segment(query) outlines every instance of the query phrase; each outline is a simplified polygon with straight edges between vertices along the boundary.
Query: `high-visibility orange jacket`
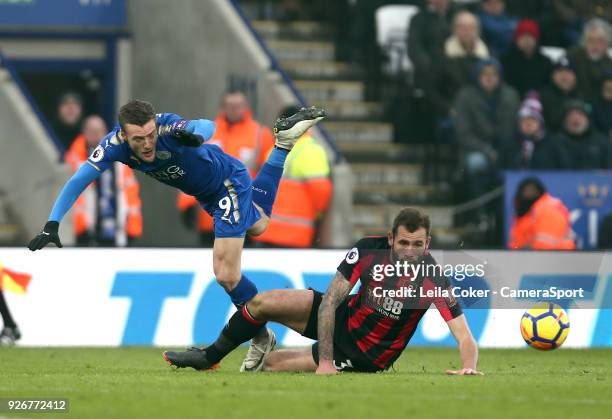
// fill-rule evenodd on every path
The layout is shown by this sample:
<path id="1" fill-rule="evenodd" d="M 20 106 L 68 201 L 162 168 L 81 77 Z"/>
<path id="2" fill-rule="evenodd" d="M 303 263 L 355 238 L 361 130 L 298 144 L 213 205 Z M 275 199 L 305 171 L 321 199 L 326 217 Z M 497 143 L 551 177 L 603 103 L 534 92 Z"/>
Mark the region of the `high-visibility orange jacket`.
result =
<path id="1" fill-rule="evenodd" d="M 117 199 L 117 230 L 118 234 L 117 243 L 125 246 L 125 237 L 136 238 L 141 237 L 143 226 L 141 208 L 141 201 L 139 195 L 139 185 L 133 171 L 129 167 L 117 162 L 114 166 L 116 183 Z M 77 236 L 95 228 L 97 213 L 96 191 L 93 187 L 94 183 L 86 188 L 76 201 L 73 207 L 74 231 Z M 88 156 L 85 137 L 79 135 L 65 154 L 66 161 L 74 172 L 85 162 Z"/>
<path id="2" fill-rule="evenodd" d="M 240 160 L 249 170 L 250 174 L 254 178 L 265 161 L 274 144 L 274 138 L 270 129 L 254 120 L 251 112 L 247 111 L 241 121 L 230 125 L 222 112 L 215 119 L 216 126 L 215 133 L 208 143 L 217 144 L 228 154 Z M 200 208 L 198 222 L 198 230 L 202 232 L 213 232 L 213 220 L 205 211 Z M 197 200 L 193 197 L 180 192 L 177 198 L 177 206 L 179 210 L 184 211 L 193 205 L 197 205 Z"/>
<path id="3" fill-rule="evenodd" d="M 252 239 L 256 241 L 289 247 L 312 247 L 316 234 L 315 220 L 329 207 L 332 194 L 332 183 L 329 177 L 330 173 L 330 167 L 325 150 L 309 134 L 305 134 L 296 144 L 287 157 L 285 167 L 268 226 L 263 234 Z"/>
<path id="4" fill-rule="evenodd" d="M 520 217 L 515 217 L 511 229 L 508 247 L 514 249 L 533 249 L 542 250 L 567 249 L 571 250 L 576 248 L 571 227 L 570 215 L 568 210 L 560 200 L 545 192 L 532 206 L 526 214 Z"/>

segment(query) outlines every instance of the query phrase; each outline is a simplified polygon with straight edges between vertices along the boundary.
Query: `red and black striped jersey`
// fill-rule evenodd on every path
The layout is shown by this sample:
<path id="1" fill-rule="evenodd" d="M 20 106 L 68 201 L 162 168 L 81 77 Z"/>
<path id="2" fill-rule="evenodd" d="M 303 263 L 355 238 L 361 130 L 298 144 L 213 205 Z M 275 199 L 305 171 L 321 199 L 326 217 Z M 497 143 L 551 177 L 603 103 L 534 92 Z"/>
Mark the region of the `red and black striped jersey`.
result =
<path id="1" fill-rule="evenodd" d="M 452 295 L 450 281 L 443 275 L 424 275 L 425 267 L 438 265 L 428 252 L 420 263 L 423 269 L 415 274 L 417 269 L 403 270 L 399 276 L 395 272 L 387 276 L 380 274 L 381 268 L 393 264 L 390 259 L 390 247 L 386 237 L 367 237 L 358 241 L 348 253 L 337 269 L 352 284 L 361 283 L 358 293 L 349 297 L 338 309 L 346 311 L 348 334 L 370 361 L 380 368 L 386 369 L 398 358 L 414 333 L 419 322 L 429 307 L 434 304 L 446 322 L 463 314 L 459 304 Z"/>

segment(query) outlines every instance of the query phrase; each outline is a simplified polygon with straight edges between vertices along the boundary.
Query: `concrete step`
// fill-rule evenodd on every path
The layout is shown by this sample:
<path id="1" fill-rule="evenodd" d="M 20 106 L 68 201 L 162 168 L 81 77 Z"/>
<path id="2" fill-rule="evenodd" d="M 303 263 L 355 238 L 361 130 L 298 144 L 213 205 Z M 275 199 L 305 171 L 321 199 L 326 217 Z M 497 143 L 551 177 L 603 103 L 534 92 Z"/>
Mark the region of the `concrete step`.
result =
<path id="1" fill-rule="evenodd" d="M 362 82 L 356 81 L 339 81 L 317 80 L 296 80 L 294 83 L 296 87 L 302 94 L 309 103 L 317 103 L 325 101 L 362 101 L 364 93 L 364 86 Z"/>
<path id="2" fill-rule="evenodd" d="M 266 43 L 279 61 L 329 61 L 334 61 L 335 57 L 335 48 L 333 42 L 317 41 L 296 41 L 270 40 Z"/>
<path id="3" fill-rule="evenodd" d="M 303 21 L 283 22 L 267 20 L 253 20 L 251 23 L 256 31 L 265 39 L 274 39 L 309 40 L 321 40 L 334 38 L 334 28 L 330 25 L 314 21 Z"/>
<path id="4" fill-rule="evenodd" d="M 337 122 L 331 121 L 325 123 L 325 127 L 332 137 L 338 144 L 345 143 L 349 144 L 364 143 L 390 143 L 393 139 L 393 128 L 392 124 L 381 122 Z"/>
<path id="5" fill-rule="evenodd" d="M 352 164 L 351 167 L 356 185 L 382 185 L 393 186 L 420 185 L 422 177 L 422 166 L 413 164 Z"/>
<path id="6" fill-rule="evenodd" d="M 344 80 L 357 79 L 361 78 L 363 74 L 359 67 L 348 63 L 333 61 L 297 61 L 291 60 L 280 62 L 282 68 L 294 79 L 322 79 L 327 80 L 331 79 L 338 80 Z"/>
<path id="7" fill-rule="evenodd" d="M 378 184 L 355 184 L 353 191 L 353 203 L 358 204 L 385 205 L 392 204 L 407 205 L 431 205 L 450 204 L 452 197 L 451 190 L 443 185 L 400 185 Z"/>
<path id="8" fill-rule="evenodd" d="M 364 121 L 371 120 L 381 120 L 384 116 L 384 105 L 379 102 L 343 101 L 322 101 L 313 103 L 322 107 L 326 110 L 330 120 L 360 120 Z"/>
<path id="9" fill-rule="evenodd" d="M 426 161 L 429 155 L 434 150 L 428 150 L 429 145 L 421 144 L 378 143 L 374 142 L 353 144 L 349 143 L 338 143 L 339 148 L 348 161 L 357 163 L 362 162 L 385 162 L 394 163 L 405 162 L 410 163 L 415 162 L 420 163 Z M 437 152 L 438 158 L 446 161 L 453 159 L 453 150 L 451 146 L 444 145 L 439 147 Z"/>
<path id="10" fill-rule="evenodd" d="M 400 210 L 409 205 L 388 205 L 384 206 L 374 205 L 354 205 L 353 210 L 353 224 L 355 228 L 374 227 L 382 228 L 384 231 L 392 226 L 393 221 Z M 453 228 L 453 219 L 452 208 L 443 206 L 435 207 L 419 207 L 430 217 L 432 228 Z"/>

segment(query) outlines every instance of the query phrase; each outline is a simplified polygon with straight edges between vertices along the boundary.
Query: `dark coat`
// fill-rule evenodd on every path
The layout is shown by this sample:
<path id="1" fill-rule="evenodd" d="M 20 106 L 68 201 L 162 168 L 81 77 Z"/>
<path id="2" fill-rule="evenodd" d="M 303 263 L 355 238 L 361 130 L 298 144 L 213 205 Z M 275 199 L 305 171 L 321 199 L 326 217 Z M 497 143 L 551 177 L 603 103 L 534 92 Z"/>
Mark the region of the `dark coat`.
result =
<path id="1" fill-rule="evenodd" d="M 542 54 L 538 50 L 533 56 L 528 57 L 513 44 L 501 59 L 504 70 L 505 78 L 506 82 L 515 88 L 522 97 L 527 92 L 531 90 L 537 90 L 544 87 L 549 81 L 553 67 L 550 59 Z"/>
<path id="2" fill-rule="evenodd" d="M 560 132 L 554 137 L 554 141 L 558 141 L 570 159 L 570 165 L 569 169 L 574 170 L 605 169 L 612 167 L 610 159 L 610 147 L 607 140 L 601 133 L 596 130 L 591 128 L 580 136 L 569 135 L 565 130 Z"/>

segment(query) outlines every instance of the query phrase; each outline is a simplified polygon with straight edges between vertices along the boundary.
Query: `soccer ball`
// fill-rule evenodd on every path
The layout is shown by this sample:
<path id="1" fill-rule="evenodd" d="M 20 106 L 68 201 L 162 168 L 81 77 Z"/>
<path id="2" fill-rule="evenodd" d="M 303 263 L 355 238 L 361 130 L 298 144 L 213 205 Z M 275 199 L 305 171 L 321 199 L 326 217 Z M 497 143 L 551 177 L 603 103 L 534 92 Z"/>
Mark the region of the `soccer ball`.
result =
<path id="1" fill-rule="evenodd" d="M 566 339 L 569 333 L 569 319 L 565 311 L 559 305 L 548 302 L 539 302 L 533 307 L 525 312 L 522 317 L 520 326 L 522 337 L 529 346 L 541 350 L 551 350 L 560 347 Z"/>

